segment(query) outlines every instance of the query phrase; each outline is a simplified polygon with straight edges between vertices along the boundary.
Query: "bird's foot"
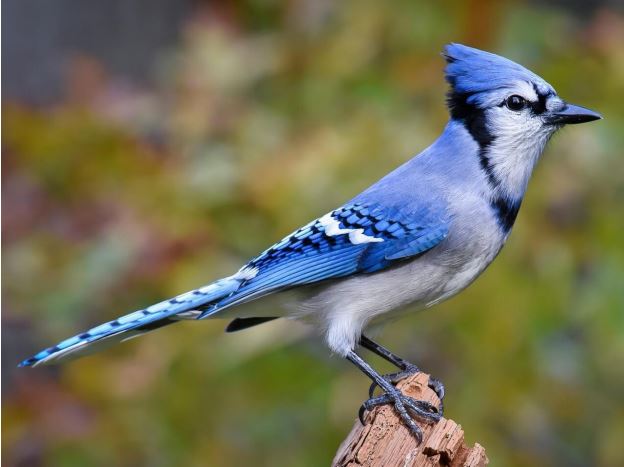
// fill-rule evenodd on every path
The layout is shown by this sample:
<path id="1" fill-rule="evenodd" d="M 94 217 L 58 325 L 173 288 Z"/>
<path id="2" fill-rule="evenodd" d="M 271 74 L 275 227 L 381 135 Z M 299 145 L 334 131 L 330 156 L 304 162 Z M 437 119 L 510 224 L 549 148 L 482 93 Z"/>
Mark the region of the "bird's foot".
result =
<path id="1" fill-rule="evenodd" d="M 415 365 L 407 362 L 404 369 L 398 372 L 387 374 L 382 376 L 385 380 L 394 385 L 406 378 L 421 372 L 421 370 Z M 442 382 L 437 379 L 430 376 L 429 379 L 428 387 L 434 391 L 440 400 L 440 406 L 438 410 L 441 417 L 443 414 L 443 400 L 445 393 L 445 388 Z M 374 381 L 369 388 L 369 397 L 373 399 L 374 391 L 378 385 Z"/>
<path id="2" fill-rule="evenodd" d="M 359 418 L 362 424 L 365 424 L 364 419 L 365 412 L 381 405 L 392 404 L 395 410 L 403 422 L 417 439 L 419 445 L 422 441 L 423 434 L 421 429 L 414 421 L 413 415 L 422 420 L 432 423 L 438 422 L 442 416 L 438 408 L 426 401 L 417 400 L 406 395 L 396 388 L 388 389 L 384 394 L 376 397 L 372 397 L 363 403 L 359 411 Z"/>

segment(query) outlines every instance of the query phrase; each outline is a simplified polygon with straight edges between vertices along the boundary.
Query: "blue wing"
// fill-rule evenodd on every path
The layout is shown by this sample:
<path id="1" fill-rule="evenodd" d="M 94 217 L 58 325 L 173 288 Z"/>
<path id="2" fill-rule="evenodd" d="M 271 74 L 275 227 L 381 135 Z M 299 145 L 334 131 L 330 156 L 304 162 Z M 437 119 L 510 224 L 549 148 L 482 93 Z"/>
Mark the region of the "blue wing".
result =
<path id="1" fill-rule="evenodd" d="M 234 293 L 205 307 L 199 318 L 205 318 L 226 307 L 300 285 L 310 284 L 329 279 L 345 277 L 353 274 L 378 272 L 401 261 L 418 255 L 434 247 L 448 235 L 448 221 L 443 210 L 421 209 L 416 212 L 398 208 L 384 208 L 378 205 L 355 203 L 336 210 L 303 227 L 273 246 L 251 261 L 241 270 L 248 277 Z"/>
<path id="2" fill-rule="evenodd" d="M 176 322 L 181 319 L 204 318 L 228 307 L 288 288 L 358 273 L 372 273 L 391 266 L 397 262 L 424 252 L 438 244 L 448 234 L 448 224 L 444 219 L 443 210 L 425 209 L 416 210 L 383 208 L 377 205 L 357 203 L 340 208 L 301 228 L 251 261 L 237 273 L 208 285 L 100 325 L 50 347 L 23 361 L 19 366 L 33 366 L 78 356 Z"/>

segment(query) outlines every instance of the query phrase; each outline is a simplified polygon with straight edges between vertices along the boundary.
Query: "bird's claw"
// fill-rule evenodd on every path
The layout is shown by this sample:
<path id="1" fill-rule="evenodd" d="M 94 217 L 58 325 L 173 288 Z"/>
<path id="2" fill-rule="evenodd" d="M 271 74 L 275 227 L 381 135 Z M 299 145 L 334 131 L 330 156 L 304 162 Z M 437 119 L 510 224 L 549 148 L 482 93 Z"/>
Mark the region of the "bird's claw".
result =
<path id="1" fill-rule="evenodd" d="M 379 396 L 371 398 L 363 403 L 359 411 L 359 418 L 362 424 L 365 424 L 364 417 L 365 412 L 371 410 L 375 407 L 381 405 L 392 404 L 395 410 L 403 422 L 417 439 L 419 445 L 422 440 L 422 431 L 410 414 L 411 413 L 417 417 L 428 422 L 435 423 L 439 421 L 442 416 L 438 408 L 426 401 L 417 400 L 403 394 L 400 390 L 393 388 L 393 389 Z"/>
<path id="2" fill-rule="evenodd" d="M 422 372 L 416 365 L 411 364 L 407 364 L 405 369 L 399 372 L 383 375 L 383 378 L 390 383 L 394 385 L 407 377 Z M 429 379 L 428 387 L 434 391 L 440 401 L 439 411 L 441 415 L 443 412 L 442 402 L 445 395 L 445 388 L 442 382 L 437 379 L 430 376 Z M 374 392 L 378 385 L 375 381 L 369 386 L 369 396 L 372 400 Z"/>
<path id="3" fill-rule="evenodd" d="M 445 394 L 445 388 L 443 383 L 439 380 L 430 376 L 429 378 L 428 387 L 433 390 L 439 399 L 442 404 Z"/>

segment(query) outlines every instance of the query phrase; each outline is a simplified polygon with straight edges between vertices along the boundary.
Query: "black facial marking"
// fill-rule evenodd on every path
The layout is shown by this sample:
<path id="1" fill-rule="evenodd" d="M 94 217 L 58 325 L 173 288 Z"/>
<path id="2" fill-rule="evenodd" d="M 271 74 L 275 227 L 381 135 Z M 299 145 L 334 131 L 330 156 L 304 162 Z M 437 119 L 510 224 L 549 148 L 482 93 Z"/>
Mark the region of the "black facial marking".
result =
<path id="1" fill-rule="evenodd" d="M 515 222 L 521 203 L 521 199 L 517 200 L 512 200 L 502 197 L 498 197 L 491 200 L 491 206 L 497 218 L 499 224 L 505 233 L 509 232 Z"/>
<path id="2" fill-rule="evenodd" d="M 554 94 L 551 90 L 545 94 L 540 92 L 538 87 L 535 83 L 531 83 L 534 89 L 538 98 L 538 101 L 527 101 L 528 108 L 533 116 L 540 115 L 546 111 L 546 103 L 549 97 L 553 96 Z M 499 104 L 499 107 L 508 106 L 508 101 L 512 95 L 504 100 Z"/>
<path id="3" fill-rule="evenodd" d="M 484 147 L 488 146 L 494 141 L 494 137 L 487 127 L 486 122 L 485 114 L 484 110 L 468 102 L 468 98 L 472 95 L 467 93 L 460 93 L 453 91 L 447 95 L 447 103 L 452 118 L 462 122 L 473 137 L 480 147 Z"/>
<path id="4" fill-rule="evenodd" d="M 530 102 L 530 109 L 534 115 L 540 115 L 546 111 L 546 102 L 548 98 L 552 93 L 548 93 L 546 94 L 540 93 L 539 89 L 535 83 L 533 83 L 533 87 L 538 97 L 538 102 Z"/>
<path id="5" fill-rule="evenodd" d="M 478 144 L 480 149 L 478 155 L 481 167 L 486 174 L 489 182 L 493 187 L 498 186 L 500 182 L 494 174 L 492 165 L 487 154 L 487 148 L 491 145 L 495 138 L 493 134 L 488 129 L 484 110 L 473 104 L 468 103 L 469 93 L 459 93 L 452 90 L 447 96 L 447 103 L 452 118 L 461 122 L 474 139 Z"/>

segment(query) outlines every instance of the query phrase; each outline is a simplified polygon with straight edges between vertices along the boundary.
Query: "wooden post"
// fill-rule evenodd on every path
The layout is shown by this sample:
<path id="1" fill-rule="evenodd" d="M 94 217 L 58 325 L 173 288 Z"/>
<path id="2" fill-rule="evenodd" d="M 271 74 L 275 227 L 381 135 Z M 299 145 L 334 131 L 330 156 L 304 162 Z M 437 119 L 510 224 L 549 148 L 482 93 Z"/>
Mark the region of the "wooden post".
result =
<path id="1" fill-rule="evenodd" d="M 482 467 L 488 465 L 488 459 L 482 446 L 476 443 L 473 447 L 466 447 L 463 430 L 456 422 L 444 418 L 434 426 L 417 420 L 417 422 L 423 431 L 423 442 L 418 446 L 414 437 L 401 422 L 391 406 L 381 406 L 372 410 L 365 417 L 366 425 L 362 425 L 357 419 L 351 432 L 340 446 L 332 463 L 332 467 L 418 467 L 422 466 L 433 467 L 437 466 L 454 467 Z M 407 395 L 419 400 L 426 400 L 436 405 L 440 403 L 436 395 L 427 385 L 429 376 L 423 373 L 419 373 L 400 382 L 397 387 Z"/>

